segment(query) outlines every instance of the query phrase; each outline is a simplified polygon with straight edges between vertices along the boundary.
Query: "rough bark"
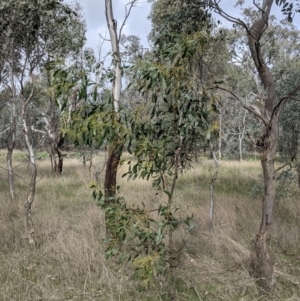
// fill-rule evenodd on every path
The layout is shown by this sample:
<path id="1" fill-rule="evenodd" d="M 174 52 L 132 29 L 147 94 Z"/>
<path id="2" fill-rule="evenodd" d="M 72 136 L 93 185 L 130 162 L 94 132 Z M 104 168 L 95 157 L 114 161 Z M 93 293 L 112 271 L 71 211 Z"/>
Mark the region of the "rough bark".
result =
<path id="1" fill-rule="evenodd" d="M 108 156 L 106 164 L 105 177 L 104 185 L 106 202 L 114 201 L 113 200 L 114 196 L 115 197 L 117 185 L 117 171 L 120 160 L 122 153 L 123 147 L 123 143 L 116 141 L 115 142 L 110 144 L 108 148 Z"/>

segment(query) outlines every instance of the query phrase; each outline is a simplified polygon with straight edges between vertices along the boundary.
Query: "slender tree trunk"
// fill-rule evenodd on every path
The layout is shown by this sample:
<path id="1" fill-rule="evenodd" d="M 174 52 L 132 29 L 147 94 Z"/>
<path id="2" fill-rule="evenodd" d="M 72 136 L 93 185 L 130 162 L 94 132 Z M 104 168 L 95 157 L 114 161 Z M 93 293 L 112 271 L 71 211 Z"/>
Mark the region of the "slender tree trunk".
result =
<path id="1" fill-rule="evenodd" d="M 219 115 L 219 131 L 218 146 L 218 160 L 220 161 L 222 157 L 222 111 Z"/>
<path id="2" fill-rule="evenodd" d="M 274 79 L 269 69 L 264 60 L 260 43 L 261 38 L 268 25 L 268 20 L 274 0 L 263 0 L 261 7 L 261 16 L 256 20 L 248 31 L 248 43 L 252 58 L 264 87 L 266 94 L 264 101 L 264 111 L 263 116 L 258 109 L 256 113 L 264 123 L 265 127 L 264 149 L 261 158 L 261 162 L 263 170 L 265 188 L 262 205 L 262 212 L 261 225 L 254 241 L 255 250 L 252 256 L 252 265 L 254 268 L 254 274 L 259 280 L 261 287 L 265 290 L 272 293 L 274 292 L 276 283 L 273 264 L 269 251 L 269 246 L 272 233 L 273 219 L 275 200 L 275 172 L 274 163 L 276 155 L 277 144 L 279 136 L 278 127 L 278 112 L 274 112 L 275 108 L 276 86 Z"/>
<path id="3" fill-rule="evenodd" d="M 25 116 L 25 108 L 23 108 L 22 116 L 23 118 L 23 131 L 27 148 L 29 153 L 29 164 L 28 168 L 30 179 L 29 185 L 29 189 L 25 203 L 25 211 L 27 231 L 30 245 L 35 245 L 36 243 L 34 224 L 33 223 L 31 209 L 33 201 L 34 201 L 36 186 L 37 169 L 36 167 L 35 156 L 31 139 L 32 138 L 30 134 L 26 123 Z"/>
<path id="4" fill-rule="evenodd" d="M 9 192 L 11 200 L 15 200 L 14 187 L 13 167 L 12 164 L 12 158 L 14 147 L 14 143 L 10 143 L 12 142 L 10 141 L 8 146 L 7 155 L 7 162 L 8 178 Z"/>
<path id="5" fill-rule="evenodd" d="M 118 123 L 119 121 L 119 103 L 122 84 L 121 69 L 121 59 L 119 45 L 119 39 L 117 31 L 117 23 L 114 18 L 113 13 L 112 0 L 105 0 L 105 12 L 107 24 L 110 36 L 111 44 L 111 49 L 113 54 L 114 70 L 114 77 L 112 91 L 113 103 L 115 114 L 114 121 Z M 115 138 L 108 147 L 108 157 L 106 165 L 105 180 L 104 186 L 105 190 L 105 197 L 107 202 L 112 201 L 115 196 L 116 192 L 117 184 L 116 185 L 117 177 L 117 171 L 124 145 L 123 141 L 120 141 L 119 138 Z"/>
<path id="6" fill-rule="evenodd" d="M 197 144 L 194 148 L 194 157 L 195 163 L 199 163 L 199 154 L 198 147 Z"/>
<path id="7" fill-rule="evenodd" d="M 57 162 L 55 172 L 60 175 L 61 175 L 63 171 L 63 157 L 62 153 L 60 149 L 61 145 L 63 144 L 64 138 L 61 133 L 59 133 L 57 138 L 55 142 L 55 150 L 57 154 L 58 158 L 58 164 Z"/>
<path id="8" fill-rule="evenodd" d="M 242 121 L 242 126 L 239 121 L 239 131 L 238 135 L 239 143 L 239 157 L 241 163 L 243 160 L 242 143 L 244 138 L 245 128 L 245 124 L 247 112 L 246 110 Z"/>
<path id="9" fill-rule="evenodd" d="M 14 185 L 13 167 L 12 162 L 12 157 L 15 146 L 16 137 L 17 125 L 16 101 L 16 90 L 14 82 L 13 71 L 11 71 L 10 77 L 12 93 L 11 110 L 11 115 L 10 132 L 7 145 L 7 162 L 8 178 L 9 192 L 11 200 L 15 200 Z"/>
<path id="10" fill-rule="evenodd" d="M 214 188 L 215 182 L 217 179 L 219 171 L 219 163 L 215 155 L 215 153 L 213 149 L 213 147 L 211 144 L 211 148 L 212 156 L 214 161 L 215 167 L 215 172 L 211 179 L 210 188 L 210 201 L 209 220 L 209 224 L 210 230 L 212 233 L 213 229 L 214 209 Z"/>

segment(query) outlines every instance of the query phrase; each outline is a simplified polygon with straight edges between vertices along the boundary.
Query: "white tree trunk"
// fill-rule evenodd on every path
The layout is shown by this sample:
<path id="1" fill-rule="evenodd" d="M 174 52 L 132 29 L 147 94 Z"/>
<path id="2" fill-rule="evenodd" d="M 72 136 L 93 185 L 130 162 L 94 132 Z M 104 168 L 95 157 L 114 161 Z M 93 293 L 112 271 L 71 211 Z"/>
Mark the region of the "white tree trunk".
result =
<path id="1" fill-rule="evenodd" d="M 121 59 L 119 47 L 119 39 L 117 31 L 117 22 L 114 18 L 113 13 L 112 0 L 105 0 L 105 11 L 106 19 L 110 37 L 111 44 L 111 48 L 113 55 L 114 74 L 113 87 L 112 91 L 114 106 L 115 111 L 118 112 L 119 110 L 119 103 L 121 90 L 122 86 L 121 67 Z"/>
<path id="2" fill-rule="evenodd" d="M 35 159 L 35 155 L 31 139 L 32 138 L 29 132 L 28 125 L 27 127 L 25 116 L 24 117 L 25 109 L 23 106 L 22 115 L 23 131 L 26 144 L 29 154 L 29 164 L 28 168 L 30 180 L 29 185 L 30 183 L 29 189 L 26 200 L 25 201 L 25 211 L 27 230 L 28 234 L 29 242 L 31 245 L 35 245 L 36 243 L 34 225 L 32 220 L 31 209 L 33 201 L 35 196 L 36 184 L 37 171 Z"/>

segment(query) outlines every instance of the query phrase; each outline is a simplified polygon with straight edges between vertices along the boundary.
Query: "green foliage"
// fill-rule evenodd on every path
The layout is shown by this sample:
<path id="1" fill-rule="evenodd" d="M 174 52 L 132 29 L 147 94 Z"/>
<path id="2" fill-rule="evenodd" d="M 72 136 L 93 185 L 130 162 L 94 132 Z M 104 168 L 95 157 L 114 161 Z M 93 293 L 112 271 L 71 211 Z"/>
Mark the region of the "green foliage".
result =
<path id="1" fill-rule="evenodd" d="M 282 7 L 281 10 L 282 12 L 286 17 L 289 22 L 292 22 L 295 13 L 299 13 L 300 11 L 300 5 L 299 0 L 294 0 L 290 2 L 286 0 L 275 0 L 276 4 L 281 7 Z"/>
<path id="2" fill-rule="evenodd" d="M 169 206 L 160 206 L 157 210 L 146 210 L 144 206 L 141 208 L 128 207 L 123 197 L 117 196 L 113 198 L 113 200 L 105 198 L 102 192 L 94 190 L 93 195 L 98 204 L 105 212 L 106 223 L 108 232 L 105 240 L 106 248 L 106 257 L 109 258 L 115 256 L 119 257 L 119 262 L 126 260 L 132 263 L 136 275 L 143 283 L 147 287 L 154 278 L 164 273 L 169 261 L 169 255 L 166 243 L 166 238 L 170 229 L 174 230 L 183 222 L 189 225 L 189 219 L 183 220 L 175 218 L 170 212 Z M 157 220 L 153 219 L 150 214 L 155 211 L 159 214 Z M 90 187 L 96 189 L 95 184 Z"/>

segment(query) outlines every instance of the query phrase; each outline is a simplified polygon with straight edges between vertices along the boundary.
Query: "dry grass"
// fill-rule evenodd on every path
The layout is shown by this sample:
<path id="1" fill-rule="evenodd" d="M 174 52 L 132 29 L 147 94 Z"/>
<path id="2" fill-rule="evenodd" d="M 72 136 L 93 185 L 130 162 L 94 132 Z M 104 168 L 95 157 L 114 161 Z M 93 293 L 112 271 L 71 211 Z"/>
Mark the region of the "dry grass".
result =
<path id="1" fill-rule="evenodd" d="M 104 255 L 105 247 L 102 241 L 104 236 L 103 225 L 103 214 L 91 197 L 91 191 L 88 186 L 91 180 L 88 170 L 83 170 L 78 159 L 66 159 L 63 177 L 52 177 L 48 160 L 39 161 L 39 172 L 36 197 L 33 207 L 33 217 L 37 231 L 39 246 L 33 249 L 28 245 L 24 229 L 23 207 L 22 202 L 27 188 L 26 177 L 26 164 L 18 166 L 15 171 L 21 176 L 16 179 L 16 186 L 18 201 L 13 204 L 8 201 L 6 175 L 1 173 L 0 250 L 0 301 L 93 300 L 166 300 L 168 291 L 166 279 L 160 277 L 149 290 L 144 289 L 133 277 L 128 266 L 118 265 L 111 260 L 106 260 Z M 272 255 L 276 263 L 276 270 L 278 281 L 276 296 L 271 297 L 261 293 L 247 271 L 247 263 L 252 247 L 252 240 L 259 226 L 261 207 L 260 200 L 251 196 L 252 187 L 259 179 L 260 167 L 258 162 L 226 162 L 221 166 L 219 178 L 216 183 L 216 191 L 215 230 L 213 234 L 208 231 L 208 191 L 210 176 L 213 172 L 212 162 L 203 158 L 193 169 L 180 176 L 175 197 L 175 204 L 183 216 L 193 215 L 193 228 L 188 231 L 183 226 L 178 230 L 175 237 L 176 246 L 182 249 L 180 263 L 175 275 L 178 300 L 225 300 L 229 301 L 280 300 L 300 300 L 300 204 L 298 195 L 280 201 L 277 205 L 276 217 L 272 246 Z M 160 203 L 165 201 L 165 196 L 155 192 L 150 183 L 141 180 L 129 181 L 123 178 L 119 182 L 122 188 L 121 193 L 125 196 L 128 203 L 139 205 L 144 202 L 147 207 L 156 208 Z"/>

